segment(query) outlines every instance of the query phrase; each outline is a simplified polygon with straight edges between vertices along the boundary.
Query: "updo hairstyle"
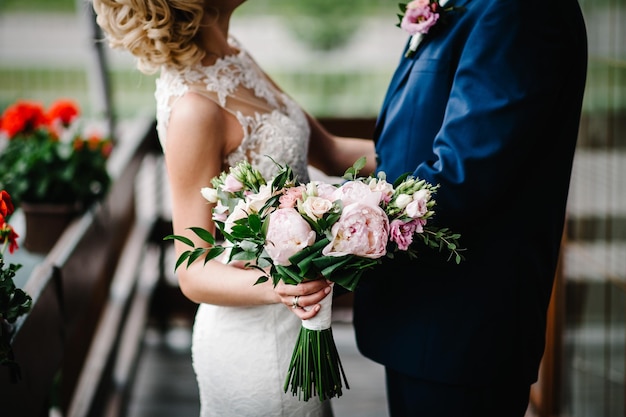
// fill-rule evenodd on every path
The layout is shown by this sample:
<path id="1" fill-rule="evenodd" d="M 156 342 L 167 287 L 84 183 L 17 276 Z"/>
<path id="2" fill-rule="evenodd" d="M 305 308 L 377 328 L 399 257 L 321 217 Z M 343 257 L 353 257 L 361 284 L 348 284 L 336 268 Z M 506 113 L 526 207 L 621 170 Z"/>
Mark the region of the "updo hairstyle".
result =
<path id="1" fill-rule="evenodd" d="M 97 16 L 97 23 L 105 32 L 108 43 L 112 48 L 125 49 L 137 58 L 137 67 L 142 73 L 151 74 L 157 72 L 160 67 L 165 64 L 180 68 L 186 67 L 197 63 L 204 57 L 205 53 L 195 41 L 205 12 L 204 7 L 205 0 L 93 0 L 93 6 Z"/>

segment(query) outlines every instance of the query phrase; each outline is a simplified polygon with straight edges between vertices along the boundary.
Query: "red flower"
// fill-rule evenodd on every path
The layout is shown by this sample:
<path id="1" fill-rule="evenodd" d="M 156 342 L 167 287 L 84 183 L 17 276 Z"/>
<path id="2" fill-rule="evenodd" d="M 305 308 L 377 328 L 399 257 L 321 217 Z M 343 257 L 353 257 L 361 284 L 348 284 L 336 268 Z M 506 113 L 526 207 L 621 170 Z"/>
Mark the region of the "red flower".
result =
<path id="1" fill-rule="evenodd" d="M 52 125 L 58 121 L 65 127 L 69 126 L 75 118 L 79 116 L 80 112 L 79 107 L 74 101 L 67 99 L 61 99 L 54 102 L 50 107 L 46 115 L 49 124 Z"/>
<path id="2" fill-rule="evenodd" d="M 80 151 L 86 148 L 90 151 L 100 151 L 106 160 L 110 155 L 112 151 L 113 147 L 112 141 L 108 139 L 104 139 L 97 133 L 92 133 L 89 137 L 85 139 L 79 136 L 74 139 L 73 146 L 74 150 Z"/>
<path id="3" fill-rule="evenodd" d="M 113 148 L 113 144 L 111 140 L 107 140 L 102 144 L 101 151 L 102 153 L 105 158 L 109 158 L 110 154 L 111 155 Z"/>
<path id="4" fill-rule="evenodd" d="M 14 212 L 14 206 L 9 193 L 5 190 L 0 190 L 0 244 L 4 245 L 7 241 L 9 245 L 9 252 L 12 253 L 18 248 L 17 240 L 18 236 L 10 225 L 6 222 L 8 217 Z M 1 258 L 1 251 L 0 256 Z"/>
<path id="5" fill-rule="evenodd" d="M 12 202 L 11 198 L 9 194 L 6 190 L 0 190 L 0 215 L 4 218 L 9 217 L 14 211 L 14 206 Z"/>
<path id="6" fill-rule="evenodd" d="M 85 141 L 80 136 L 76 136 L 78 137 L 75 137 L 72 143 L 73 149 L 78 152 L 80 152 L 85 146 Z"/>
<path id="7" fill-rule="evenodd" d="M 0 238 L 2 243 L 8 242 L 9 253 L 13 254 L 12 253 L 19 248 L 17 241 L 17 239 L 19 236 L 14 230 L 12 226 L 5 222 L 0 230 Z"/>
<path id="8" fill-rule="evenodd" d="M 103 140 L 98 135 L 94 134 L 93 133 L 86 141 L 89 149 L 93 151 L 100 149 L 103 143 Z"/>
<path id="9" fill-rule="evenodd" d="M 21 133 L 30 133 L 46 123 L 46 119 L 43 106 L 40 103 L 31 101 L 19 101 L 7 108 L 2 116 L 0 123 L 0 130 L 5 131 L 8 135 L 10 139 Z"/>

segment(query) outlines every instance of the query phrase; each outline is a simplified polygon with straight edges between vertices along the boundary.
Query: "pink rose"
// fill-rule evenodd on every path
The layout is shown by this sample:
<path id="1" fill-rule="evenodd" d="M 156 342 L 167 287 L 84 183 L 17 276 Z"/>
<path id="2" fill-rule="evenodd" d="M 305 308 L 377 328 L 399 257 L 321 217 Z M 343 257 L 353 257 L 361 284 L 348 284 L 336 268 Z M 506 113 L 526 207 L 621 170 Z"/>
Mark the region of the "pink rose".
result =
<path id="1" fill-rule="evenodd" d="M 411 218 L 414 219 L 420 218 L 426 214 L 428 210 L 426 204 L 423 200 L 414 200 L 407 205 L 405 210 L 407 215 Z"/>
<path id="2" fill-rule="evenodd" d="M 224 184 L 222 188 L 224 191 L 232 193 L 240 191 L 243 189 L 243 185 L 240 181 L 236 179 L 234 175 L 230 174 L 228 175 L 227 175 L 224 181 Z"/>
<path id="3" fill-rule="evenodd" d="M 313 244 L 316 238 L 316 234 L 311 228 L 308 222 L 293 208 L 280 208 L 270 214 L 269 219 L 269 224 L 266 237 L 265 249 L 275 265 L 281 265 L 285 266 L 290 265 L 289 258 L 301 250 Z"/>
<path id="4" fill-rule="evenodd" d="M 368 258 L 376 259 L 385 256 L 389 233 L 389 221 L 384 211 L 379 206 L 359 203 L 353 203 L 345 207 L 338 221 L 332 226 L 331 231 L 332 241 L 323 249 L 322 253 L 327 256 L 341 256 L 350 254 Z"/>
<path id="5" fill-rule="evenodd" d="M 422 189 L 414 193 L 412 201 L 406 206 L 405 211 L 407 215 L 413 219 L 421 218 L 428 213 L 428 208 L 427 204 L 431 197 L 431 193 L 426 189 Z"/>
<path id="6" fill-rule="evenodd" d="M 304 190 L 304 186 L 297 186 L 286 189 L 285 193 L 279 198 L 279 208 L 294 208 L 296 205 L 298 200 L 302 198 L 302 194 Z"/>
<path id="7" fill-rule="evenodd" d="M 424 34 L 428 33 L 429 29 L 436 24 L 439 17 L 439 13 L 435 13 L 428 0 L 415 0 L 407 4 L 406 11 L 401 23 L 401 28 L 408 32 L 411 35 L 415 35 L 419 33 Z"/>

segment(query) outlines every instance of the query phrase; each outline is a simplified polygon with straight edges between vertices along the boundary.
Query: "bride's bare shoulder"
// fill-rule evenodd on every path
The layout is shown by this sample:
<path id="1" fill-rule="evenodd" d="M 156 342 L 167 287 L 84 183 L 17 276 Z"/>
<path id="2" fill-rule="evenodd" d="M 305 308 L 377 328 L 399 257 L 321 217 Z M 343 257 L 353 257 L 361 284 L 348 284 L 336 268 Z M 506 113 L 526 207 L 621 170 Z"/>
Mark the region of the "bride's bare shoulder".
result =
<path id="1" fill-rule="evenodd" d="M 172 140 L 179 143 L 197 140 L 206 141 L 209 139 L 213 142 L 221 137 L 225 128 L 224 124 L 225 115 L 223 110 L 217 103 L 198 94 L 192 92 L 188 92 L 176 100 L 172 105 L 167 134 L 168 142 Z"/>

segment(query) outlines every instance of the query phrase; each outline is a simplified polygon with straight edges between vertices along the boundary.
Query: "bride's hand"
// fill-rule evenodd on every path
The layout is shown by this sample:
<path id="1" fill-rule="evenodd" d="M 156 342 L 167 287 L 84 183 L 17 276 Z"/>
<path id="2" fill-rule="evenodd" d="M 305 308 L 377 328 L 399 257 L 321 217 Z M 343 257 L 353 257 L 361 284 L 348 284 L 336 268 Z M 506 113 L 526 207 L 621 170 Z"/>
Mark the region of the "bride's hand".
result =
<path id="1" fill-rule="evenodd" d="M 321 307 L 318 303 L 331 292 L 331 287 L 332 283 L 324 279 L 315 280 L 303 282 L 297 285 L 292 285 L 284 284 L 281 280 L 273 290 L 280 296 L 280 301 L 302 320 L 310 319 L 318 313 Z"/>

